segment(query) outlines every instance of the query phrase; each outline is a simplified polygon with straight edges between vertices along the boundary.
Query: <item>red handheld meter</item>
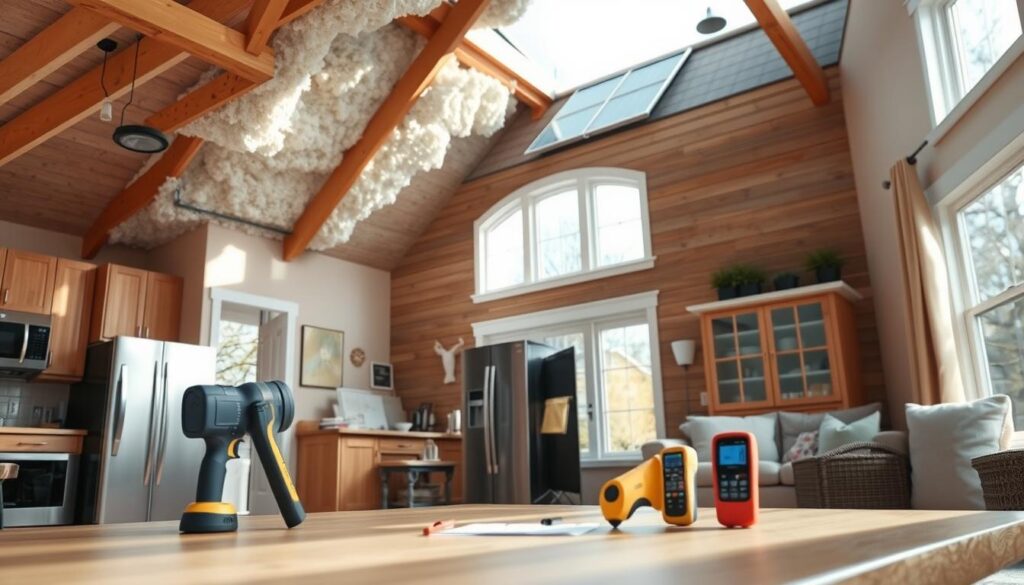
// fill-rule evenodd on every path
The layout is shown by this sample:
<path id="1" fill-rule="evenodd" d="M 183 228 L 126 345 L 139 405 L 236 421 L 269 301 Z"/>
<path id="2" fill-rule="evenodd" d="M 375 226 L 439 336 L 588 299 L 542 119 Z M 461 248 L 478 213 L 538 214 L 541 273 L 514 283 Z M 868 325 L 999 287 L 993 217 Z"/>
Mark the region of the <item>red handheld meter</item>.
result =
<path id="1" fill-rule="evenodd" d="M 712 442 L 713 486 L 717 518 L 722 525 L 728 527 L 748 527 L 757 522 L 759 505 L 758 488 L 758 454 L 756 440 L 750 432 L 727 432 L 714 435 Z"/>

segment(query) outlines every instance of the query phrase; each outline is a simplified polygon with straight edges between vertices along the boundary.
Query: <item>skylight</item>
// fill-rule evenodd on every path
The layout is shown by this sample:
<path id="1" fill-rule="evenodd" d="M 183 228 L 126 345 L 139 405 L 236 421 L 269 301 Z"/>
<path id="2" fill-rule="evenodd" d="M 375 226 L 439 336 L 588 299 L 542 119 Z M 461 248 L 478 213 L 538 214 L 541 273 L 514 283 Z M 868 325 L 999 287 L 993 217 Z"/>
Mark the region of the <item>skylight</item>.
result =
<path id="1" fill-rule="evenodd" d="M 527 149 L 526 154 L 543 151 L 587 137 L 598 132 L 609 130 L 647 117 L 692 51 L 687 50 L 653 62 L 641 65 L 574 93 L 551 121 Z"/>
<path id="2" fill-rule="evenodd" d="M 704 2 L 688 0 L 537 0 L 533 0 L 523 18 L 513 25 L 501 29 L 501 33 L 525 55 L 545 77 L 552 78 L 551 86 L 544 88 L 562 94 L 601 78 L 665 54 L 726 34 L 753 23 L 755 19 L 742 0 L 708 0 Z M 717 15 L 727 18 L 727 27 L 715 35 L 700 35 L 695 26 L 704 16 L 709 4 Z M 815 0 L 781 0 L 782 7 L 788 10 Z"/>

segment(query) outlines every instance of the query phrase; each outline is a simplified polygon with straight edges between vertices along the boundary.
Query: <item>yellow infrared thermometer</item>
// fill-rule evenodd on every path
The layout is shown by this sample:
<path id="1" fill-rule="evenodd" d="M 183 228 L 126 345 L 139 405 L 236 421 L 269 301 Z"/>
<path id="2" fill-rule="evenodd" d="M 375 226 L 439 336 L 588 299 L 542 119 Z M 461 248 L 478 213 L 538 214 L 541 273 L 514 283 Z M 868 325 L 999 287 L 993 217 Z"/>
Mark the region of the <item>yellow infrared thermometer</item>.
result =
<path id="1" fill-rule="evenodd" d="M 688 446 L 672 446 L 664 449 L 658 454 L 627 472 L 606 482 L 600 491 L 600 506 L 605 519 L 616 528 L 640 507 L 649 506 L 661 511 L 664 521 L 672 525 L 687 526 L 696 521 L 697 511 L 695 480 L 698 462 L 695 449 Z"/>

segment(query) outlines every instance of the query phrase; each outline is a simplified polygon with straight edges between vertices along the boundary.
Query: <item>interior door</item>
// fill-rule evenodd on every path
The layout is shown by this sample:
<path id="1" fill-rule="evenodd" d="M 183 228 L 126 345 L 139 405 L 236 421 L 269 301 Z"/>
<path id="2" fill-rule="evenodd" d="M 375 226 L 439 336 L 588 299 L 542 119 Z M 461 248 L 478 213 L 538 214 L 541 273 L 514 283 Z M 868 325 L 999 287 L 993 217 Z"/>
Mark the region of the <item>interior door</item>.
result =
<path id="1" fill-rule="evenodd" d="M 259 329 L 257 352 L 257 379 L 261 381 L 285 380 L 286 372 L 286 356 L 288 319 L 286 313 L 282 313 L 261 325 Z M 251 514 L 278 514 L 278 508 L 262 466 L 254 449 L 249 449 L 250 465 L 250 477 L 248 507 Z M 294 425 L 278 438 L 282 452 L 286 454 L 291 453 L 291 449 Z M 294 465 L 289 465 L 294 477 Z M 287 461 L 293 461 L 295 457 L 289 457 Z M 242 465 L 240 461 L 230 465 Z"/>
<path id="2" fill-rule="evenodd" d="M 180 322 L 183 282 L 180 277 L 151 272 L 147 274 L 144 308 L 144 315 L 142 321 L 142 336 L 151 339 L 166 341 L 178 341 Z"/>
<path id="3" fill-rule="evenodd" d="M 3 270 L 2 285 L 0 285 L 0 308 L 12 311 L 17 311 L 49 315 L 51 310 L 51 305 L 57 262 L 55 257 L 16 250 L 8 250 Z"/>
<path id="4" fill-rule="evenodd" d="M 149 500 L 149 486 L 152 476 L 156 438 L 152 432 L 151 421 L 159 416 L 153 400 L 160 375 L 163 348 L 161 343 L 132 338 L 118 338 L 115 342 L 111 371 L 107 421 L 104 436 L 99 523 L 146 522 Z"/>
<path id="5" fill-rule="evenodd" d="M 107 340 L 120 336 L 142 337 L 142 326 L 144 315 L 144 305 L 146 297 L 147 271 L 112 264 L 105 267 L 107 272 L 105 298 L 99 300 L 103 305 L 103 319 L 100 337 Z"/>
<path id="6" fill-rule="evenodd" d="M 149 518 L 153 521 L 179 519 L 186 505 L 195 500 L 200 464 L 205 452 L 205 441 L 186 438 L 181 427 L 181 406 L 185 390 L 190 386 L 213 383 L 216 378 L 215 370 L 216 354 L 214 348 L 173 343 L 165 343 L 160 375 L 156 389 L 156 402 L 159 406 L 154 432 L 158 439 L 151 484 L 153 489 Z"/>
<path id="7" fill-rule="evenodd" d="M 463 431 L 464 463 L 464 491 L 466 503 L 492 503 L 491 487 L 492 481 L 489 471 L 487 449 L 490 443 L 485 438 L 487 427 L 485 408 L 489 391 L 489 376 L 491 368 L 491 347 L 472 348 L 464 352 L 462 361 L 463 365 L 462 379 L 463 383 L 463 405 L 464 427 Z"/>

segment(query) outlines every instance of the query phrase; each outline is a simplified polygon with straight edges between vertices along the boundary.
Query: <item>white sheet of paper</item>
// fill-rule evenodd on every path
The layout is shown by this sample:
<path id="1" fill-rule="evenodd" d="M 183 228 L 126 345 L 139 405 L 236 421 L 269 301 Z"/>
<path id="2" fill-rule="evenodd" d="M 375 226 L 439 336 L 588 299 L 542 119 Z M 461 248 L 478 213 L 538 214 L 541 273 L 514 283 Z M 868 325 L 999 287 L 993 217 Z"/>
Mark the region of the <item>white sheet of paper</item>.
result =
<path id="1" fill-rule="evenodd" d="M 538 523 L 476 523 L 445 530 L 435 534 L 454 536 L 577 536 L 585 534 L 598 527 L 598 523 L 558 523 L 548 526 Z"/>

